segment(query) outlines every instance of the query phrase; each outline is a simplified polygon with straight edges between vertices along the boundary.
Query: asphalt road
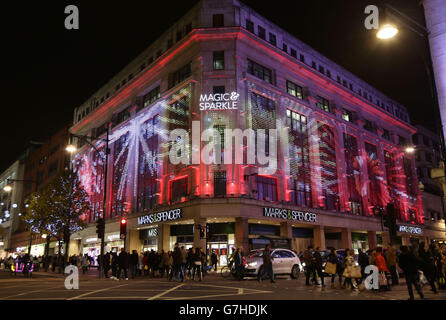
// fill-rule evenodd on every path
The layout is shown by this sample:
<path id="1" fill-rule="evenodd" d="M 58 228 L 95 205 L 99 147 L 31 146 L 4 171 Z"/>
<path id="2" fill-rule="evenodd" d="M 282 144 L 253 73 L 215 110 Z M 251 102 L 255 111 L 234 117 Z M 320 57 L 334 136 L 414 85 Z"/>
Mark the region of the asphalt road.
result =
<path id="1" fill-rule="evenodd" d="M 6 272 L 0 272 L 0 300 L 129 300 L 259 300 L 408 300 L 407 290 L 403 278 L 399 286 L 395 286 L 389 292 L 355 291 L 317 287 L 306 287 L 303 273 L 297 281 L 287 276 L 278 277 L 273 285 L 267 281 L 259 283 L 254 279 L 247 279 L 243 281 L 222 278 L 219 274 L 210 274 L 204 278 L 202 282 L 189 280 L 185 282 L 173 281 L 167 281 L 166 279 L 138 277 L 134 279 L 124 280 L 98 279 L 95 271 L 91 271 L 88 275 L 80 275 L 79 290 L 67 290 L 64 285 L 65 277 L 59 274 L 34 273 L 32 278 L 25 278 L 21 275 L 13 276 Z M 446 300 L 446 291 L 441 291 L 436 295 L 431 292 L 429 287 L 425 287 L 424 291 L 426 300 Z"/>

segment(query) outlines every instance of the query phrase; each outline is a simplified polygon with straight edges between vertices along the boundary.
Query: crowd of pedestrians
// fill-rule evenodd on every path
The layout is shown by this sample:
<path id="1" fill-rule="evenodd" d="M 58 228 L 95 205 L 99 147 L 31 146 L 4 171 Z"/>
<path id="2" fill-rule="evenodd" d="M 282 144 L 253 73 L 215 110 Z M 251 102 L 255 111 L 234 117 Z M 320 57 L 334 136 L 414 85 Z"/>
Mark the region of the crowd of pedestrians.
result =
<path id="1" fill-rule="evenodd" d="M 357 257 L 352 249 L 338 250 L 343 254 L 341 255 L 332 247 L 325 261 L 322 257 L 320 248 L 314 249 L 311 245 L 302 254 L 306 277 L 305 286 L 318 286 L 325 287 L 325 276 L 331 278 L 331 288 L 336 289 L 336 278 L 338 278 L 338 289 L 365 290 L 365 285 L 364 281 L 371 271 L 365 271 L 369 265 L 375 265 L 378 271 L 378 291 L 391 290 L 392 286 L 399 285 L 399 278 L 398 267 L 405 278 L 410 300 L 414 299 L 413 288 L 414 286 L 421 298 L 425 298 L 422 292 L 422 285 L 430 285 L 431 291 L 438 294 L 438 288 L 445 288 L 445 247 L 440 248 L 437 244 L 433 243 L 428 246 L 423 242 L 419 244 L 414 243 L 411 247 L 401 245 L 399 253 L 390 243 L 386 249 L 380 247 L 364 252 L 359 248 Z"/>

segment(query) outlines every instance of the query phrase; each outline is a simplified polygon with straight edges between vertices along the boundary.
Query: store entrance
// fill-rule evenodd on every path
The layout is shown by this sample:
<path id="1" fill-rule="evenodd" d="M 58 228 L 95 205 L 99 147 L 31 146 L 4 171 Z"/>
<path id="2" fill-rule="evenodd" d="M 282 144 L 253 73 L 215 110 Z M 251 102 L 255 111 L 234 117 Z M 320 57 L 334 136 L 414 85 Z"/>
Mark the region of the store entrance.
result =
<path id="1" fill-rule="evenodd" d="M 208 243 L 208 252 L 210 253 L 214 252 L 217 256 L 218 261 L 218 265 L 222 267 L 227 265 L 229 261 L 230 252 L 232 252 L 233 245 L 228 245 L 228 243 L 226 242 L 218 242 L 216 243 Z M 209 261 L 211 261 L 210 259 L 209 257 Z"/>

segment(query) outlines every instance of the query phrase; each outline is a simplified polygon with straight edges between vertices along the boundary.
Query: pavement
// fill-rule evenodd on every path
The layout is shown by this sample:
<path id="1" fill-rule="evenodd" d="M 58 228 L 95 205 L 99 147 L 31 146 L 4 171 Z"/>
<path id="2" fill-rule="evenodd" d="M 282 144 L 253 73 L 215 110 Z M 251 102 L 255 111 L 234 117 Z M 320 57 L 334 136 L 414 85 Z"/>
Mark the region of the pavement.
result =
<path id="1" fill-rule="evenodd" d="M 26 278 L 20 274 L 15 276 L 3 270 L 0 273 L 0 300 L 171 300 L 311 300 L 408 300 L 408 294 L 404 279 L 400 279 L 400 285 L 393 286 L 391 291 L 381 292 L 367 291 L 354 291 L 342 289 L 331 289 L 329 285 L 324 288 L 313 286 L 305 286 L 305 278 L 303 274 L 296 280 L 286 276 L 278 276 L 275 283 L 264 281 L 260 283 L 255 279 L 246 279 L 242 281 L 237 281 L 232 278 L 224 278 L 218 273 L 211 273 L 204 277 L 202 282 L 189 280 L 182 282 L 175 280 L 170 282 L 166 279 L 138 277 L 127 280 L 98 279 L 97 270 L 90 270 L 84 275 L 80 272 L 78 289 L 71 290 L 65 289 L 65 275 L 51 272 L 34 272 L 31 278 Z M 425 287 L 423 291 L 425 295 L 425 300 L 446 300 L 446 291 L 441 290 L 439 294 L 433 294 L 429 287 Z M 415 300 L 419 298 L 415 292 Z"/>

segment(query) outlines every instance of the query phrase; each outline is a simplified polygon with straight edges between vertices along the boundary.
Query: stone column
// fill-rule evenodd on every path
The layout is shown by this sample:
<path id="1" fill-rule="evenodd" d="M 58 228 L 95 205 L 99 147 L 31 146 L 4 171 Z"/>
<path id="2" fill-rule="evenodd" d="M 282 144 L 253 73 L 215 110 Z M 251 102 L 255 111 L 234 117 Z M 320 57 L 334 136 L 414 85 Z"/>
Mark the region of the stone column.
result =
<path id="1" fill-rule="evenodd" d="M 343 250 L 344 249 L 348 248 L 352 248 L 352 239 L 351 230 L 346 228 L 347 229 L 342 229 L 341 236 L 341 240 Z"/>
<path id="2" fill-rule="evenodd" d="M 70 240 L 69 245 L 69 253 L 68 251 L 69 256 L 74 255 L 78 255 L 80 252 L 79 240 Z"/>
<path id="3" fill-rule="evenodd" d="M 243 252 L 249 252 L 249 228 L 248 219 L 244 217 L 237 217 L 235 223 L 235 245 L 238 249 L 238 247 L 242 247 L 243 248 Z M 282 232 L 282 228 L 281 226 L 281 230 Z"/>
<path id="4" fill-rule="evenodd" d="M 164 250 L 166 252 L 170 250 L 170 225 L 165 223 L 162 224 L 158 226 L 158 236 L 157 241 L 158 251 Z"/>
<path id="5" fill-rule="evenodd" d="M 386 248 L 387 247 L 389 242 L 390 242 L 390 237 L 389 232 L 386 231 L 381 233 L 382 239 L 382 244 L 381 244 L 383 248 Z"/>
<path id="6" fill-rule="evenodd" d="M 320 225 L 322 226 L 315 226 L 314 230 L 313 228 L 314 240 L 314 248 L 320 247 L 322 249 L 326 249 L 325 239 L 325 235 L 324 226 Z"/>
<path id="7" fill-rule="evenodd" d="M 285 238 L 287 238 L 292 239 L 293 235 L 292 234 L 292 224 L 286 221 L 280 223 L 280 237 Z"/>
<path id="8" fill-rule="evenodd" d="M 377 247 L 377 238 L 376 231 L 368 231 L 368 243 L 369 249 L 373 249 Z"/>
<path id="9" fill-rule="evenodd" d="M 128 231 L 126 239 L 126 250 L 131 253 L 133 249 L 138 251 L 136 252 L 140 252 L 141 248 L 141 241 L 139 237 L 139 230 L 135 229 L 128 230 Z"/>
<path id="10" fill-rule="evenodd" d="M 205 232 L 206 233 L 206 220 L 205 218 L 195 218 L 194 221 L 194 247 L 198 247 L 202 249 L 204 253 L 205 251 L 206 253 L 206 238 L 203 238 L 202 240 L 200 237 L 200 228 L 197 226 L 200 225 L 204 228 Z M 205 233 L 205 237 L 206 237 L 206 234 Z"/>

